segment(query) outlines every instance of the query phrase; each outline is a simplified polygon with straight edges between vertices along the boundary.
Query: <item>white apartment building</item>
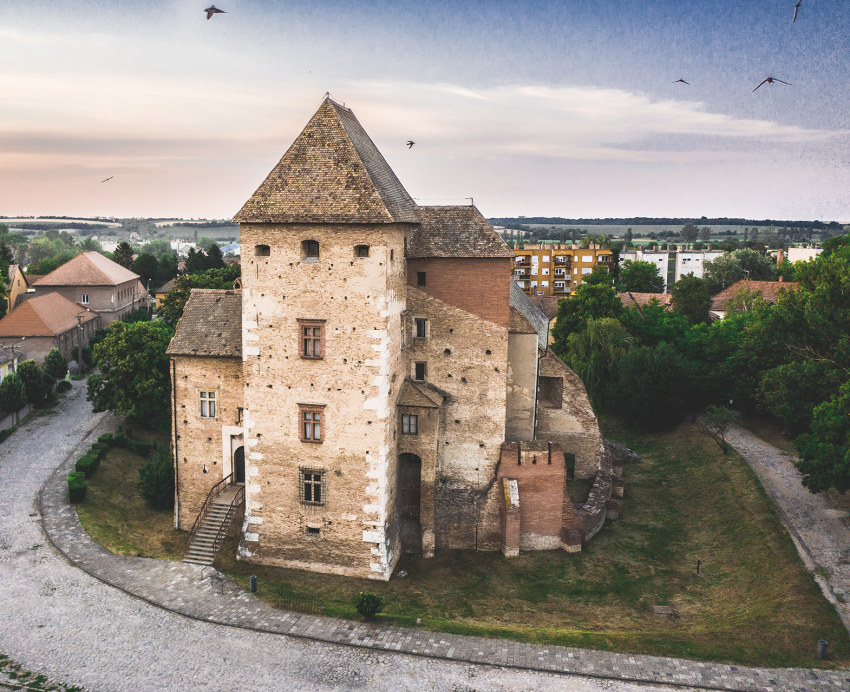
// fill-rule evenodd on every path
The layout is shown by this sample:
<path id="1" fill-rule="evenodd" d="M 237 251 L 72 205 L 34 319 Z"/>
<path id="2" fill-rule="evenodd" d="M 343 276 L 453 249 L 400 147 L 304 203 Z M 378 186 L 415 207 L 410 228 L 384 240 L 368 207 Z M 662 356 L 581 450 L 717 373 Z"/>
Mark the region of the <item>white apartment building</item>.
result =
<path id="1" fill-rule="evenodd" d="M 711 261 L 724 254 L 722 250 L 666 250 L 646 251 L 638 250 L 636 251 L 621 251 L 620 256 L 621 266 L 626 260 L 648 262 L 658 267 L 659 273 L 665 281 L 664 292 L 683 276 L 689 274 L 699 277 L 703 277 L 703 263 Z"/>
<path id="2" fill-rule="evenodd" d="M 807 261 L 814 258 L 822 252 L 822 247 L 789 247 L 787 251 L 787 259 L 792 263 L 799 261 Z"/>

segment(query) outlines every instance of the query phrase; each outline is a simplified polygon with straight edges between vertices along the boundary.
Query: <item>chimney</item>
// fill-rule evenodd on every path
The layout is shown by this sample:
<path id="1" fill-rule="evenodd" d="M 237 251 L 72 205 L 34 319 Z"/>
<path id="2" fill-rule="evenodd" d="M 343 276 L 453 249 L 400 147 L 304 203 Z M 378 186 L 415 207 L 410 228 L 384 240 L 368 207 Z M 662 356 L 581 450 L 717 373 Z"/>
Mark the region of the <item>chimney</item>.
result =
<path id="1" fill-rule="evenodd" d="M 780 283 L 784 281 L 784 279 L 781 275 L 778 280 Z"/>
<path id="2" fill-rule="evenodd" d="M 781 247 L 778 251 L 777 256 L 777 266 L 781 265 L 784 259 L 784 252 L 782 248 Z"/>

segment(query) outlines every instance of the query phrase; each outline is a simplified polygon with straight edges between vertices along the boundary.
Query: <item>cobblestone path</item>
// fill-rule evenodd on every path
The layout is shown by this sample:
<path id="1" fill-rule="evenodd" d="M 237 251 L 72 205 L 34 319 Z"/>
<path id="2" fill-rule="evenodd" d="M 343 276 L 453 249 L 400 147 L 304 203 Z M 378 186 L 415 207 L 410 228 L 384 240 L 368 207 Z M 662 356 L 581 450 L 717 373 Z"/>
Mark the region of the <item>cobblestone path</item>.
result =
<path id="1" fill-rule="evenodd" d="M 86 537 L 64 496 L 64 476 L 77 448 L 106 426 L 108 418 L 92 416 L 79 383 L 53 416 L 35 418 L 0 446 L 0 485 L 7 493 L 0 512 L 0 649 L 29 670 L 93 690 L 373 690 L 460 691 L 532 689 L 536 690 L 621 691 L 689 689 L 772 690 L 850 690 L 850 673 L 801 670 L 766 670 L 514 643 L 278 612 L 236 588 L 214 584 L 194 567 L 178 563 L 112 555 Z"/>
<path id="2" fill-rule="evenodd" d="M 801 475 L 795 466 L 797 454 L 776 448 L 743 428 L 735 428 L 728 434 L 728 441 L 749 464 L 776 505 L 803 560 L 826 596 L 835 606 L 846 628 L 850 631 L 850 532 L 847 526 L 848 512 L 833 509 L 822 496 L 810 493 L 802 484 Z M 836 598 L 837 593 L 845 602 Z"/>

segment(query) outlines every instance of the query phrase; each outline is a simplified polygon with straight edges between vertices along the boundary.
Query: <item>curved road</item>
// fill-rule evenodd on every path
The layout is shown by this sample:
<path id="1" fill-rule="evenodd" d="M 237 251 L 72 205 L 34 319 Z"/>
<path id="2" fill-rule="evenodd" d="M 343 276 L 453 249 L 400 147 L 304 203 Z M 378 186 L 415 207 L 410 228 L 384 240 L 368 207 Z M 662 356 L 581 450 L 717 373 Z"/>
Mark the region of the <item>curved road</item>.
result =
<path id="1" fill-rule="evenodd" d="M 92 413 L 85 399 L 85 384 L 79 381 L 51 415 L 34 416 L 0 447 L 0 487 L 5 491 L 0 507 L 0 650 L 31 672 L 93 691 L 192 690 L 224 691 L 327 690 L 505 691 L 518 689 L 594 691 L 669 690 L 673 688 L 504 669 L 377 652 L 209 624 L 168 612 L 107 586 L 78 569 L 49 545 L 37 510 L 39 490 L 52 473 L 105 417 Z"/>

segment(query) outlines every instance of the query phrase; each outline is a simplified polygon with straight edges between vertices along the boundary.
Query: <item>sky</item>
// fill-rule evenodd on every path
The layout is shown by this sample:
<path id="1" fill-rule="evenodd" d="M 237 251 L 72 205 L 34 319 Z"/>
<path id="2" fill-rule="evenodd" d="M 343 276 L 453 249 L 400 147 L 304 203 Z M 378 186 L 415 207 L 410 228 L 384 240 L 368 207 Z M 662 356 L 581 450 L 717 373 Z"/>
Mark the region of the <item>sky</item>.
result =
<path id="1" fill-rule="evenodd" d="M 795 0 L 651 0 L 579 0 L 508 2 L 501 0 L 216 0 L 223 13 L 205 20 L 206 2 L 189 0 L 0 0 L 0 216 L 43 215 L 229 219 L 249 198 L 314 113 L 326 92 L 352 109 L 411 195 L 422 204 L 461 204 L 471 197 L 485 216 L 647 217 L 738 217 L 850 222 L 850 4 L 844 0 L 803 0 L 796 23 L 792 23 Z M 791 84 L 767 84 L 752 91 L 768 75 Z"/>

